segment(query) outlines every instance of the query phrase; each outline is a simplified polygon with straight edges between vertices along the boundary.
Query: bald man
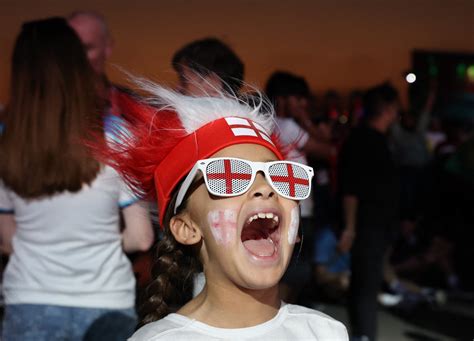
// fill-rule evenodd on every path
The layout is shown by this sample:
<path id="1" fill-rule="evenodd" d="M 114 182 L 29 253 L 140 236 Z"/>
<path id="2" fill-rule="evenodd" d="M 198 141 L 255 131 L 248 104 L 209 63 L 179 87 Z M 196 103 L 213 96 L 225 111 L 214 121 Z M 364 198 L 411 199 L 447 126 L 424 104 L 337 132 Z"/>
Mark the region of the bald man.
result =
<path id="1" fill-rule="evenodd" d="M 68 18 L 69 25 L 74 29 L 80 38 L 86 50 L 89 61 L 95 71 L 99 75 L 105 75 L 106 63 L 112 53 L 113 41 L 111 37 L 104 17 L 100 13 L 85 11 L 75 11 Z"/>
<path id="2" fill-rule="evenodd" d="M 131 90 L 116 84 L 112 84 L 109 80 L 106 74 L 106 68 L 107 62 L 112 53 L 113 45 L 113 40 L 110 34 L 105 18 L 102 14 L 92 11 L 75 11 L 69 15 L 67 19 L 69 24 L 76 32 L 83 44 L 89 61 L 93 69 L 98 76 L 97 90 L 99 95 L 108 104 L 107 112 L 111 114 L 121 116 L 122 110 L 116 100 L 117 96 L 122 94 L 127 94 L 133 98 L 136 96 Z"/>

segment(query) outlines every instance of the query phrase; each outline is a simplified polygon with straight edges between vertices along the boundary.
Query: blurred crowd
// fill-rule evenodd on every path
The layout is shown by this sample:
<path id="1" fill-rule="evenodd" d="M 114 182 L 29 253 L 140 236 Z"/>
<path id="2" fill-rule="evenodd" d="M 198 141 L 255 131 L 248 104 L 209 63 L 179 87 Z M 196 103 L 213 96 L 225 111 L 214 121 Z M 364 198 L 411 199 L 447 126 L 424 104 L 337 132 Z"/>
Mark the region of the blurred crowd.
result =
<path id="1" fill-rule="evenodd" d="M 274 106 L 279 138 L 288 148 L 288 158 L 312 166 L 315 171 L 312 196 L 301 204 L 300 245 L 281 283 L 281 294 L 284 301 L 305 305 L 329 301 L 347 305 L 354 338 L 375 340 L 377 305 L 382 304 L 409 308 L 421 304 L 443 304 L 452 293 L 474 290 L 470 269 L 474 220 L 474 94 L 460 94 L 441 107 L 436 105 L 440 87 L 435 76 L 431 79 L 419 109 L 402 107 L 397 89 L 384 80 L 367 89 L 356 89 L 347 96 L 331 90 L 324 94 L 313 94 L 304 77 L 285 70 L 276 70 L 268 78 L 263 92 Z M 140 94 L 110 81 L 104 71 L 113 49 L 113 40 L 103 15 L 92 12 L 75 12 L 64 18 L 52 18 L 23 24 L 14 49 L 9 100 L 0 112 L 0 227 L 5 310 L 4 336 L 26 321 L 34 330 L 35 314 L 50 320 L 50 328 L 73 314 L 74 333 L 104 340 L 123 339 L 133 331 L 137 321 L 136 309 L 150 280 L 151 246 L 161 236 L 153 215 L 155 206 L 133 197 L 112 169 L 100 167 L 101 159 L 78 147 L 76 142 L 83 138 L 116 139 L 113 133 L 126 103 L 138 101 Z M 185 44 L 170 61 L 177 74 L 179 91 L 191 96 L 212 96 L 217 90 L 241 96 L 243 100 L 255 100 L 256 93 L 245 84 L 245 61 L 220 39 L 210 37 Z M 48 311 L 15 311 L 15 303 L 42 305 Z M 167 69 L 169 64 L 156 67 Z"/>

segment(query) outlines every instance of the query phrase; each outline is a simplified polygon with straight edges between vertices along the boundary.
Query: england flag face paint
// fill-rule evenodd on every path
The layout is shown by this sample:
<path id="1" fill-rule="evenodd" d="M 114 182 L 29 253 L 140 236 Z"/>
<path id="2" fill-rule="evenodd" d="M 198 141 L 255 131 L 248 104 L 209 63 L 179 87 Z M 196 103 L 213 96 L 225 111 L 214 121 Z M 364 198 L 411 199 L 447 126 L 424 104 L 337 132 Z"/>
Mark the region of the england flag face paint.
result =
<path id="1" fill-rule="evenodd" d="M 236 210 L 230 209 L 225 209 L 221 210 L 213 210 L 208 213 L 208 220 L 211 232 L 218 245 L 229 245 L 235 241 L 237 232 L 237 214 Z"/>
<path id="2" fill-rule="evenodd" d="M 290 222 L 288 232 L 288 243 L 291 245 L 295 244 L 296 242 L 298 232 L 299 222 L 299 206 L 297 206 L 292 209 L 290 217 Z"/>

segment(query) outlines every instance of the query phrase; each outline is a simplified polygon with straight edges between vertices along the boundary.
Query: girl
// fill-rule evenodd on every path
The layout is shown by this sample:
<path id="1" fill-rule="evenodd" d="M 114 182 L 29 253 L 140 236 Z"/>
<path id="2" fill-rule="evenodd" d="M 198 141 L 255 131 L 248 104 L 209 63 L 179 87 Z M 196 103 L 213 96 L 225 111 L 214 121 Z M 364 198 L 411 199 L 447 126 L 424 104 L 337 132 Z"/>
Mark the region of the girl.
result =
<path id="1" fill-rule="evenodd" d="M 63 18 L 52 18 L 24 24 L 17 39 L 12 60 L 11 94 L 5 115 L 5 128 L 0 140 L 0 250 L 11 255 L 4 274 L 3 289 L 6 304 L 3 325 L 3 340 L 81 340 L 93 336 L 106 340 L 123 340 L 132 334 L 136 324 L 135 305 L 135 280 L 130 263 L 124 252 L 148 249 L 153 240 L 153 233 L 146 209 L 137 203 L 113 169 L 101 165 L 80 142 L 91 128 L 90 122 L 101 121 L 94 89 L 94 76 L 80 40 Z M 126 229 L 120 230 L 120 210 L 123 214 Z M 110 327 L 105 335 L 100 327 L 107 322 Z M 101 128 L 98 137 L 103 139 Z"/>
<path id="2" fill-rule="evenodd" d="M 344 325 L 319 312 L 304 307 L 286 304 L 280 301 L 277 285 L 289 262 L 297 237 L 299 221 L 299 203 L 309 196 L 313 170 L 307 166 L 285 160 L 283 151 L 272 134 L 273 126 L 273 110 L 263 113 L 262 101 L 253 107 L 239 100 L 225 96 L 196 98 L 184 96 L 141 79 L 139 83 L 151 96 L 147 103 L 160 108 L 156 110 L 144 105 L 129 106 L 130 120 L 127 130 L 113 147 L 101 151 L 141 194 L 156 198 L 164 236 L 158 245 L 155 263 L 152 271 L 154 280 L 148 288 L 149 298 L 143 309 L 145 325 L 134 334 L 131 340 L 181 339 L 198 340 L 221 339 L 289 339 L 347 340 L 347 333 Z M 170 313 L 170 303 L 189 288 L 195 273 L 202 266 L 206 280 L 204 289 L 175 313 Z"/>

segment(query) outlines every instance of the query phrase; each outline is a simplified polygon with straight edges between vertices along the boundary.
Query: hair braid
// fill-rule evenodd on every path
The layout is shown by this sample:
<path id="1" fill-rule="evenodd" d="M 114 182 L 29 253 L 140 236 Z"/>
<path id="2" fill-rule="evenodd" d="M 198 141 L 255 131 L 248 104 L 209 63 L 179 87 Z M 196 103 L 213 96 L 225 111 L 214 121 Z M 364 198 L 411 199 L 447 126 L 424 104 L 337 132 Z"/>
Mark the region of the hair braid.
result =
<path id="1" fill-rule="evenodd" d="M 198 246 L 194 246 L 184 245 L 177 242 L 169 229 L 165 229 L 163 239 L 157 244 L 155 261 L 152 267 L 152 276 L 154 279 L 147 288 L 146 293 L 147 299 L 140 308 L 139 313 L 141 319 L 139 327 L 151 322 L 158 320 L 166 316 L 175 306 L 180 306 L 190 299 L 192 295 L 192 291 L 194 274 L 198 272 L 201 266 L 198 256 Z"/>

